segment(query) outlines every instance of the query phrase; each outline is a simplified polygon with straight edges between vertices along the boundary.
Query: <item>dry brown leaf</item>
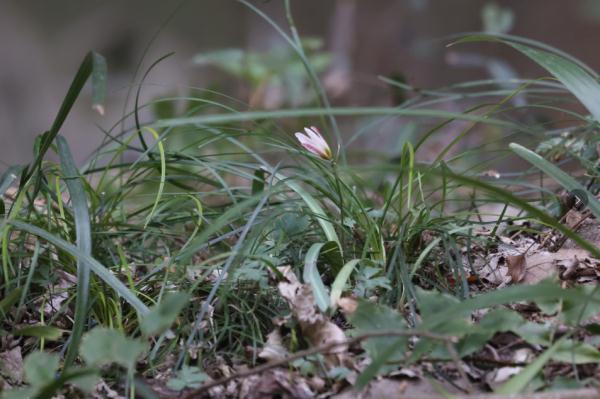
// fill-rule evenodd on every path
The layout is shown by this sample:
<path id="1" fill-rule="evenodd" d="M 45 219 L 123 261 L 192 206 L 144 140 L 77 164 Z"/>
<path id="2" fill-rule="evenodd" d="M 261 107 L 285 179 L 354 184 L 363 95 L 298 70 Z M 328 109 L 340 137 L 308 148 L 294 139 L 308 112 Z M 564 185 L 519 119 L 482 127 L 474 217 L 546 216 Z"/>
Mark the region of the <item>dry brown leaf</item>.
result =
<path id="1" fill-rule="evenodd" d="M 287 369 L 273 369 L 258 375 L 254 375 L 243 380 L 240 387 L 239 398 L 244 399 L 269 399 L 273 398 L 292 399 L 311 399 L 315 397 L 315 393 L 312 392 L 304 378 L 299 375 L 290 373 Z"/>
<path id="2" fill-rule="evenodd" d="M 339 299 L 338 298 L 337 304 L 340 309 L 345 315 L 349 315 L 354 313 L 356 310 L 358 306 L 358 301 L 352 298 L 347 297 L 343 297 Z"/>
<path id="3" fill-rule="evenodd" d="M 569 228 L 571 229 L 577 225 L 583 220 L 584 216 L 582 213 L 574 209 L 570 209 L 565 216 L 565 225 Z"/>
<path id="4" fill-rule="evenodd" d="M 279 329 L 276 329 L 267 335 L 267 340 L 263 348 L 258 355 L 259 358 L 269 361 L 273 361 L 282 360 L 288 357 L 289 353 L 283 344 L 283 339 Z"/>
<path id="5" fill-rule="evenodd" d="M 21 348 L 22 347 L 18 346 L 10 350 L 0 353 L 0 376 L 4 377 L 10 380 L 10 382 L 17 384 L 21 383 L 23 379 L 23 360 L 22 355 Z"/>
<path id="6" fill-rule="evenodd" d="M 283 281 L 278 284 L 278 289 L 281 295 L 287 302 L 292 311 L 293 316 L 299 323 L 303 335 L 312 347 L 346 341 L 346 336 L 339 326 L 333 323 L 324 315 L 318 311 L 311 287 L 305 284 L 301 284 L 289 266 L 278 268 L 287 281 Z M 346 355 L 347 345 L 340 345 L 329 351 L 325 356 L 326 363 L 331 366 L 349 365 L 350 360 Z"/>
<path id="7" fill-rule="evenodd" d="M 507 264 L 508 268 L 508 275 L 510 275 L 512 283 L 519 283 L 524 279 L 527 268 L 527 263 L 526 258 L 524 253 L 519 255 L 510 255 L 506 257 Z"/>

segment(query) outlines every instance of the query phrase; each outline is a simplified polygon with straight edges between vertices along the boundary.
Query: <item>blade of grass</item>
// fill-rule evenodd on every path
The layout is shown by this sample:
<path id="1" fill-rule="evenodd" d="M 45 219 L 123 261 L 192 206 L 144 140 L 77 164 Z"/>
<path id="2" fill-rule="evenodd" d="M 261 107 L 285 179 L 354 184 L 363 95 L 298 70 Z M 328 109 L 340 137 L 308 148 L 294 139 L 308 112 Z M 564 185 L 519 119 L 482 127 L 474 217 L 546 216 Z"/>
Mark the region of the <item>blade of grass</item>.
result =
<path id="1" fill-rule="evenodd" d="M 139 313 L 143 315 L 147 313 L 149 309 L 142 301 L 119 280 L 115 277 L 113 273 L 96 260 L 89 255 L 82 252 L 75 246 L 43 229 L 21 221 L 13 220 L 2 222 L 2 228 L 6 229 L 7 225 L 11 225 L 17 229 L 22 230 L 39 237 L 53 244 L 76 258 L 80 258 L 87 263 L 92 271 L 127 302 Z"/>
<path id="2" fill-rule="evenodd" d="M 330 302 L 326 287 L 324 285 L 317 267 L 317 263 L 321 250 L 325 243 L 314 243 L 309 249 L 306 254 L 304 264 L 303 277 L 304 283 L 310 284 L 317 305 L 322 312 L 325 312 L 328 308 Z"/>
<path id="3" fill-rule="evenodd" d="M 551 177 L 567 190 L 575 193 L 578 195 L 585 195 L 586 204 L 598 219 L 600 216 L 600 203 L 592 193 L 590 192 L 582 185 L 559 168 L 548 161 L 536 153 L 516 143 L 511 143 L 509 146 L 511 150 L 524 159 L 538 168 Z"/>
<path id="4" fill-rule="evenodd" d="M 67 186 L 71 200 L 75 224 L 76 238 L 76 243 L 78 250 L 91 257 L 92 249 L 91 228 L 90 217 L 88 209 L 87 198 L 83 185 L 66 139 L 61 136 L 57 136 L 56 140 L 63 173 L 63 179 Z M 80 341 L 84 330 L 89 300 L 90 269 L 87 263 L 81 258 L 77 258 L 77 287 L 75 312 L 72 332 L 69 347 L 65 359 L 65 368 L 68 368 L 73 362 L 77 356 Z"/>
<path id="5" fill-rule="evenodd" d="M 557 341 L 541 355 L 537 357 L 534 361 L 494 391 L 496 394 L 503 395 L 516 395 L 522 392 L 533 379 L 542 369 L 547 362 L 550 361 L 553 355 L 560 347 L 567 337 L 565 335 Z"/>
<path id="6" fill-rule="evenodd" d="M 40 149 L 32 165 L 22 177 L 22 184 L 30 179 L 37 170 L 41 164 L 45 154 L 58 134 L 60 129 L 81 91 L 84 85 L 93 71 L 95 60 L 100 56 L 94 52 L 89 52 L 84 58 L 70 86 L 52 125 L 50 129 L 42 135 Z"/>
<path id="7" fill-rule="evenodd" d="M 159 138 L 159 134 L 153 128 L 145 127 L 153 136 L 157 142 L 159 152 L 160 160 L 160 181 L 159 186 L 155 200 L 152 208 L 144 224 L 144 230 L 148 226 L 160 201 L 164 189 L 166 176 L 166 160 L 164 148 L 162 141 Z"/>
<path id="8" fill-rule="evenodd" d="M 534 48 L 530 46 L 493 36 L 487 35 L 472 35 L 458 41 L 455 43 L 486 41 L 490 41 L 499 42 L 511 46 L 537 63 L 549 72 L 565 86 L 589 111 L 596 121 L 600 122 L 600 85 L 595 76 L 585 69 L 579 64 L 561 54 Z"/>
<path id="9" fill-rule="evenodd" d="M 342 293 L 351 274 L 360 261 L 360 259 L 353 259 L 345 264 L 337 275 L 331 287 L 330 301 L 330 305 L 333 309 L 337 306 L 337 302 L 341 297 Z"/>

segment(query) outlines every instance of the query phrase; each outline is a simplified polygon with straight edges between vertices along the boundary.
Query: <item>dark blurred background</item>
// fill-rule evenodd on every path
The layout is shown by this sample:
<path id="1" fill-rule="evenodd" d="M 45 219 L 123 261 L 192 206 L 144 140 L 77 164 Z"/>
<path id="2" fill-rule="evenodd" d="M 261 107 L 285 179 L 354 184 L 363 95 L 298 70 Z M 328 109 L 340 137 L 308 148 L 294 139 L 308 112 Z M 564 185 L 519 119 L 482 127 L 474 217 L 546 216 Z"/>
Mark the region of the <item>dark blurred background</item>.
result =
<path id="1" fill-rule="evenodd" d="M 109 70 L 106 112 L 102 117 L 91 110 L 89 86 L 78 101 L 62 131 L 70 141 L 78 161 L 84 160 L 103 137 L 96 125 L 108 128 L 121 118 L 127 91 L 141 56 L 153 36 L 160 30 L 143 61 L 142 71 L 158 58 L 170 52 L 176 52 L 152 71 L 143 90 L 142 101 L 148 101 L 164 95 L 186 95 L 191 87 L 218 89 L 245 102 L 253 109 L 303 106 L 302 91 L 282 93 L 282 81 L 260 68 L 260 62 L 270 56 L 276 61 L 286 57 L 285 42 L 271 26 L 244 5 L 232 0 L 189 0 L 174 12 L 179 2 L 152 0 L 58 0 L 46 1 L 3 0 L 0 4 L 0 138 L 0 159 L 4 166 L 31 160 L 33 138 L 49 127 L 73 76 L 86 52 L 92 49 L 106 56 Z M 600 0 L 498 0 L 494 2 L 473 0 L 292 0 L 293 14 L 302 37 L 322 38 L 322 46 L 312 43 L 320 75 L 335 105 L 393 105 L 402 100 L 378 76 L 386 76 L 405 81 L 414 86 L 431 88 L 505 73 L 512 76 L 537 77 L 544 75 L 532 62 L 504 47 L 491 45 L 466 45 L 448 49 L 445 45 L 451 41 L 454 34 L 482 30 L 504 32 L 542 41 L 580 58 L 594 69 L 600 70 L 600 55 L 597 46 L 600 35 Z M 283 1 L 271 0 L 252 2 L 287 30 Z M 250 50 L 256 57 L 242 62 L 258 64 L 251 72 L 231 69 L 241 53 L 214 52 L 223 49 Z M 290 75 L 296 73 L 297 61 L 291 60 Z M 490 68 L 489 60 L 494 60 L 499 69 Z"/>

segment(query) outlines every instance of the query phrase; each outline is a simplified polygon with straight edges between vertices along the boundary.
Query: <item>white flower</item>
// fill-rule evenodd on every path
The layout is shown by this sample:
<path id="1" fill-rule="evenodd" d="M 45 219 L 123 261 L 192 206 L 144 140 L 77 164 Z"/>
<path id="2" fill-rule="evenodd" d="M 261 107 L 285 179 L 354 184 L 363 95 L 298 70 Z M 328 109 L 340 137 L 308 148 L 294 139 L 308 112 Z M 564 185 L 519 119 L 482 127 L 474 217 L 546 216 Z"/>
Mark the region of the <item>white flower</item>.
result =
<path id="1" fill-rule="evenodd" d="M 298 140 L 305 149 L 314 154 L 324 159 L 329 160 L 332 158 L 332 152 L 329 146 L 316 127 L 305 127 L 306 134 L 300 132 L 296 132 L 295 135 Z"/>

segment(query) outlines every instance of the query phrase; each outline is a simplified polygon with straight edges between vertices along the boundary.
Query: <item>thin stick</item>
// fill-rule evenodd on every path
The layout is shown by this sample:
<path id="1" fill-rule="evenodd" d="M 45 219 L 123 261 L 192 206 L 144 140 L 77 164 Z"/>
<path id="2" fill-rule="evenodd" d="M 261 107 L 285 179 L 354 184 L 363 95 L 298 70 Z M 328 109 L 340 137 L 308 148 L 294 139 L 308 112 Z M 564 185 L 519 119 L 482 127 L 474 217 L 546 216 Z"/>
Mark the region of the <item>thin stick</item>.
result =
<path id="1" fill-rule="evenodd" d="M 337 342 L 332 342 L 297 352 L 283 359 L 273 361 L 251 369 L 242 371 L 231 375 L 205 384 L 199 388 L 189 392 L 181 397 L 184 399 L 189 399 L 194 398 L 213 387 L 224 385 L 233 380 L 243 378 L 262 373 L 275 368 L 285 365 L 298 359 L 321 353 L 326 353 L 338 347 L 349 346 L 370 338 L 400 336 L 418 336 L 446 342 L 450 344 L 457 342 L 455 337 L 439 335 L 425 331 L 405 330 L 383 330 L 381 331 L 375 331 L 355 336 L 346 340 Z"/>

